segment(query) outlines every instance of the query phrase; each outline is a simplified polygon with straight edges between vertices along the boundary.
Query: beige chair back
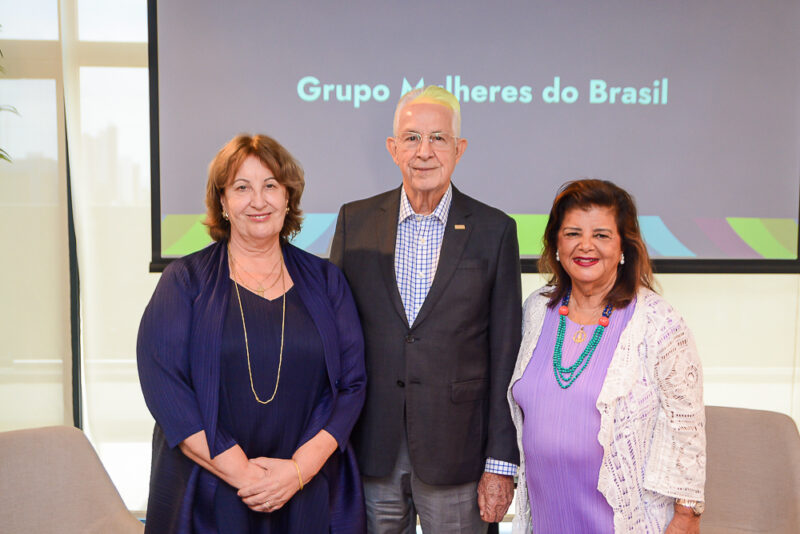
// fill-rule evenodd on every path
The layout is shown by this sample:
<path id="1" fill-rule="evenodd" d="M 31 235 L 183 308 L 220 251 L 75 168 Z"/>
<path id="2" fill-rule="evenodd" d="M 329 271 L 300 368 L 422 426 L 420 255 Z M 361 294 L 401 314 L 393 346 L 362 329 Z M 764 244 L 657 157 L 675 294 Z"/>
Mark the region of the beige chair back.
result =
<path id="1" fill-rule="evenodd" d="M 48 427 L 0 433 L 0 531 L 6 534 L 141 534 L 145 528 L 127 509 L 89 441 L 80 430 L 70 427 Z"/>
<path id="2" fill-rule="evenodd" d="M 800 534 L 800 436 L 796 425 L 790 417 L 774 412 L 734 408 L 707 406 L 706 410 L 707 426 L 707 451 L 706 510 L 701 521 L 701 533 L 706 534 L 735 534 L 743 533 Z"/>

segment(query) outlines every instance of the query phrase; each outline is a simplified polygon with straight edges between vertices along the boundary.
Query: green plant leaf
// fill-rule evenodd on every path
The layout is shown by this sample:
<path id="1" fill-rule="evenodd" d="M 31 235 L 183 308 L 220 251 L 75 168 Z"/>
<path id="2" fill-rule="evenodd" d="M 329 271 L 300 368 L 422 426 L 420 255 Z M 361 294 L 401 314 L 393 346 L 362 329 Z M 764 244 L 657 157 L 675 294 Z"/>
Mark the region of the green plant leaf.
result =
<path id="1" fill-rule="evenodd" d="M 0 105 L 0 111 L 4 111 L 11 112 L 15 114 L 20 115 L 19 114 L 15 107 L 6 105 Z M 12 161 L 9 155 L 6 150 L 0 148 L 0 160 L 4 160 L 11 163 Z M 5 68 L 0 64 L 0 74 L 5 73 Z M 0 58 L 4 57 L 1 49 L 0 51 Z M 2 28 L 1 24 L 0 28 Z"/>

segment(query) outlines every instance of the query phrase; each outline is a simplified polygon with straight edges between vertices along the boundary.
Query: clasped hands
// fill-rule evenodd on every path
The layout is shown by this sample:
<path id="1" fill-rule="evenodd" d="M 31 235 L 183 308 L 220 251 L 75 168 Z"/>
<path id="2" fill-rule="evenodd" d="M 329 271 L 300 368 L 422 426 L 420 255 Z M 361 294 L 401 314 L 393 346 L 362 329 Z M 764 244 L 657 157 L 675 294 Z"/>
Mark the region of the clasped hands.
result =
<path id="1" fill-rule="evenodd" d="M 246 474 L 242 485 L 237 494 L 250 509 L 257 512 L 273 512 L 283 507 L 300 488 L 298 474 L 293 460 L 260 457 L 249 460 Z"/>

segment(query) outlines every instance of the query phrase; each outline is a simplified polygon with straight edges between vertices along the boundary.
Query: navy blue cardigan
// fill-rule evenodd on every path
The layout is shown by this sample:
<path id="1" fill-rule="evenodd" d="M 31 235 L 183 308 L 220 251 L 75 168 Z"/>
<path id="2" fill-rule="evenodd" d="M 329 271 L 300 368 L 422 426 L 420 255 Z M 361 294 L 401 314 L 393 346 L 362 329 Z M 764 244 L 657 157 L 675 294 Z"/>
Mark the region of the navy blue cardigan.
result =
<path id="1" fill-rule="evenodd" d="M 217 423 L 220 383 L 220 353 L 222 332 L 231 290 L 226 242 L 222 241 L 171 263 L 164 271 L 141 321 L 137 344 L 137 360 L 141 385 L 147 405 L 156 420 L 153 442 L 153 455 L 146 527 L 149 532 L 192 534 L 192 504 L 198 491 L 212 496 L 215 487 L 199 487 L 198 476 L 202 468 L 180 452 L 177 445 L 196 432 L 205 430 L 212 458 L 236 443 Z M 363 338 L 357 310 L 344 277 L 335 265 L 288 244 L 283 244 L 284 261 L 300 297 L 310 314 L 321 338 L 332 395 L 329 401 L 315 407 L 310 423 L 303 436 L 303 443 L 325 428 L 336 440 L 341 452 L 330 459 L 324 468 L 331 490 L 331 532 L 364 533 L 364 509 L 362 488 L 352 450 L 348 445 L 349 436 L 364 403 L 366 379 Z M 195 526 L 194 532 L 205 532 L 206 528 Z"/>

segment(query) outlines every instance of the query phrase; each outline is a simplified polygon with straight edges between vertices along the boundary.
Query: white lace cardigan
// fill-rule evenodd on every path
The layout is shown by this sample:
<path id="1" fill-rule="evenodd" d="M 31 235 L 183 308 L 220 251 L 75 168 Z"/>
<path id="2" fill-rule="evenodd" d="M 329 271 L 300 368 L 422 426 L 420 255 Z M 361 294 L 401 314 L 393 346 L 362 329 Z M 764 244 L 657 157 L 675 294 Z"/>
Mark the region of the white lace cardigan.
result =
<path id="1" fill-rule="evenodd" d="M 702 390 L 702 369 L 693 338 L 683 320 L 673 308 L 657 294 L 642 288 L 638 293 L 635 310 L 618 343 L 596 403 L 602 418 L 598 438 L 604 452 L 597 486 L 613 510 L 615 533 L 663 533 L 672 517 L 674 499 L 703 500 L 706 455 L 705 418 Z M 548 299 L 541 294 L 549 288 L 542 288 L 526 298 L 523 315 L 523 337 L 515 369 L 507 394 L 517 432 L 517 441 L 521 452 L 515 515 L 512 532 L 522 534 L 533 532 L 522 447 L 522 411 L 512 397 L 512 387 L 522 376 L 530 360 L 541 331 Z"/>

